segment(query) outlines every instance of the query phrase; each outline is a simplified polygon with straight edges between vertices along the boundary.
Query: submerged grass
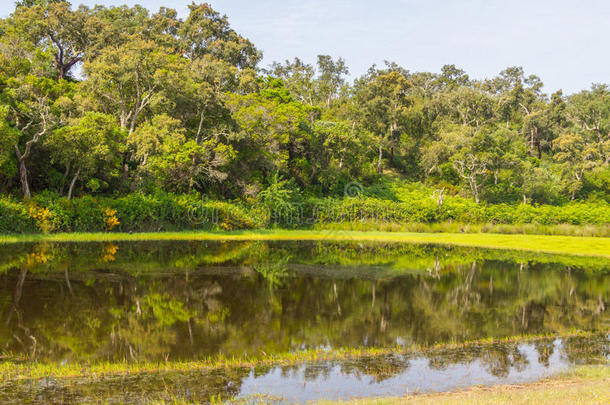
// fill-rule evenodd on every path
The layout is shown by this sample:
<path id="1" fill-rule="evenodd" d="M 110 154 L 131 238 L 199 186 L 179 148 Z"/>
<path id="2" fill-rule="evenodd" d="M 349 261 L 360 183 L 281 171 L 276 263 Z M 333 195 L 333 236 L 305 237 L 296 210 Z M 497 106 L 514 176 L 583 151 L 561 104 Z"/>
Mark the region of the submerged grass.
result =
<path id="1" fill-rule="evenodd" d="M 428 233 L 343 231 L 337 230 L 253 230 L 249 231 L 216 232 L 212 231 L 186 232 L 136 233 L 71 233 L 19 235 L 0 235 L 0 243 L 37 242 L 49 241 L 58 242 L 138 241 L 185 240 L 299 240 L 360 241 L 405 242 L 411 243 L 449 245 L 519 250 L 548 253 L 558 253 L 576 255 L 610 257 L 610 238 L 546 235 L 500 234 L 486 233 Z"/>
<path id="2" fill-rule="evenodd" d="M 591 337 L 597 333 L 582 331 L 574 331 L 573 333 L 558 335 L 528 335 L 499 338 L 489 338 L 460 342 L 441 343 L 430 346 L 421 346 L 415 345 L 407 347 L 400 346 L 383 348 L 341 348 L 330 350 L 314 349 L 302 351 L 268 355 L 264 353 L 256 356 L 244 357 L 228 357 L 220 355 L 196 361 L 136 362 L 58 363 L 31 362 L 24 358 L 13 358 L 8 354 L 1 357 L 5 360 L 0 362 L 0 381 L 35 379 L 48 377 L 61 378 L 70 378 L 74 377 L 92 379 L 110 376 L 160 372 L 187 372 L 201 370 L 205 370 L 258 367 L 263 366 L 286 366 L 299 364 L 338 360 L 345 360 L 394 354 L 424 353 L 439 350 L 457 350 L 477 346 L 490 346 L 496 344 L 509 343 L 530 342 L 553 338 Z"/>

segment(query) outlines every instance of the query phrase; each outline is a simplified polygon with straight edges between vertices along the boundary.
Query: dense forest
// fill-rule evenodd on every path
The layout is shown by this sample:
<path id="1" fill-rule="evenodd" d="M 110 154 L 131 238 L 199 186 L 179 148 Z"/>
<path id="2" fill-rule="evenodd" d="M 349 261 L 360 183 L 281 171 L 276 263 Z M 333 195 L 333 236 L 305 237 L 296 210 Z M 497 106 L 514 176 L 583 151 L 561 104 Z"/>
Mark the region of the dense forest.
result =
<path id="1" fill-rule="evenodd" d="M 413 184 L 427 196 L 462 196 L 478 203 L 538 204 L 563 205 L 575 199 L 604 205 L 610 198 L 610 90 L 606 84 L 593 84 L 591 88 L 572 95 L 544 93 L 542 80 L 518 67 L 509 67 L 490 79 L 476 80 L 454 65 L 443 66 L 439 73 L 415 72 L 391 62 L 371 67 L 363 76 L 350 80 L 346 60 L 322 54 L 314 65 L 297 58 L 261 67 L 262 50 L 232 29 L 227 18 L 207 4 L 191 4 L 187 18 L 179 18 L 175 10 L 164 7 L 154 14 L 142 7 L 74 7 L 66 1 L 25 0 L 18 3 L 12 15 L 0 21 L 0 193 L 18 199 L 39 195 L 68 199 L 85 195 L 116 198 L 135 193 L 151 195 L 156 193 L 202 195 L 209 199 L 253 203 L 308 196 L 315 198 L 344 196 L 348 184 L 357 183 L 365 194 L 384 198 L 380 184 Z"/>

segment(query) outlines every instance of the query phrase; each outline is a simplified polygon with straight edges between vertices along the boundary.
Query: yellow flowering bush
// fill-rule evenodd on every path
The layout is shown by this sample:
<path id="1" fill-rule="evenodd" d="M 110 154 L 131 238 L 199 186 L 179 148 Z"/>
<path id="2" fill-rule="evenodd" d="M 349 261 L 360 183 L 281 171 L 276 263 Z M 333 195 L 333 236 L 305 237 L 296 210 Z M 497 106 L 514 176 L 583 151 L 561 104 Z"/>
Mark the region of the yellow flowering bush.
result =
<path id="1" fill-rule="evenodd" d="M 108 231 L 110 231 L 114 228 L 120 224 L 120 222 L 116 216 L 117 212 L 117 210 L 109 208 L 102 208 L 102 213 L 104 217 L 104 222 Z"/>
<path id="2" fill-rule="evenodd" d="M 28 210 L 29 215 L 35 222 L 38 229 L 43 233 L 49 233 L 54 230 L 54 226 L 52 221 L 53 217 L 53 213 L 47 208 L 38 207 L 38 206 L 34 204 L 30 204 Z"/>

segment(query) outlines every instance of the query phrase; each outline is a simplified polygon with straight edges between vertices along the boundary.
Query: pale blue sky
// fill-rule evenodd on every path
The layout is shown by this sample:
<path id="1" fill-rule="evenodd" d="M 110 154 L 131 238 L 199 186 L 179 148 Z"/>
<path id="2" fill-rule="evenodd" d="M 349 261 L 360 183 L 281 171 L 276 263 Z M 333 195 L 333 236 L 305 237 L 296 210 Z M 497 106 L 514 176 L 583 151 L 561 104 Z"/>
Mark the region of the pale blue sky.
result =
<path id="1" fill-rule="evenodd" d="M 229 16 L 230 23 L 238 32 L 252 40 L 264 53 L 263 67 L 275 60 L 292 59 L 295 55 L 310 63 L 315 62 L 316 54 L 328 54 L 346 59 L 353 77 L 362 74 L 373 63 L 382 64 L 383 60 L 395 61 L 411 71 L 438 71 L 442 65 L 453 63 L 467 71 L 474 78 L 492 77 L 507 66 L 522 65 L 527 72 L 541 76 L 548 93 L 560 88 L 569 93 L 588 87 L 594 82 L 610 82 L 610 1 L 600 0 L 380 0 L 373 1 L 355 0 L 211 0 L 212 7 Z M 191 1 L 145 0 L 136 1 L 114 0 L 72 0 L 73 4 L 99 4 L 110 5 L 138 3 L 156 12 L 161 5 L 174 7 L 183 18 Z M 6 16 L 13 10 L 12 1 L 2 0 L 0 15 Z"/>

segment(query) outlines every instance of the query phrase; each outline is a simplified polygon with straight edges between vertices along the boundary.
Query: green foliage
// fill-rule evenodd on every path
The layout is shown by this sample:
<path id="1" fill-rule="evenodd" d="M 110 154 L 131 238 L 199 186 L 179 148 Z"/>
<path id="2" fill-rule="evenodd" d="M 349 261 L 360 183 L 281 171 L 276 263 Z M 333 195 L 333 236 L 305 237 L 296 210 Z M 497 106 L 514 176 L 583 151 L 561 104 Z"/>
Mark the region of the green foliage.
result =
<path id="1" fill-rule="evenodd" d="M 16 202 L 9 199 L 0 197 L 0 232 L 5 233 L 27 233 L 36 231 L 36 227 L 35 222 L 29 213 L 25 205 Z"/>
<path id="2" fill-rule="evenodd" d="M 42 207 L 48 208 L 52 213 L 54 230 L 60 232 L 80 232 L 107 231 L 107 225 L 104 213 L 106 209 L 112 209 L 117 211 L 116 215 L 120 223 L 114 230 L 123 231 L 159 230 L 165 228 L 174 229 L 178 227 L 189 227 L 188 207 L 195 200 L 187 196 L 177 197 L 166 194 L 149 195 L 137 194 L 130 194 L 126 196 L 115 199 L 99 197 L 84 196 L 69 200 L 51 195 L 40 195 L 35 197 L 36 203 Z"/>
<path id="3" fill-rule="evenodd" d="M 280 178 L 279 173 L 276 172 L 273 176 L 267 188 L 261 191 L 257 196 L 258 202 L 262 204 L 271 210 L 289 204 L 293 194 L 293 190 L 289 186 L 289 182 Z"/>
<path id="4" fill-rule="evenodd" d="M 567 97 L 559 91 L 549 96 L 542 93 L 543 81 L 514 65 L 489 80 L 476 80 L 454 65 L 442 66 L 440 73 L 412 72 L 389 61 L 349 83 L 346 61 L 320 54 L 314 66 L 297 59 L 258 70 L 261 54 L 253 44 L 230 27 L 229 20 L 207 4 L 190 4 L 187 18 L 179 19 L 176 10 L 165 8 L 153 14 L 141 6 L 75 8 L 65 1 L 24 1 L 8 17 L 0 20 L 0 194 L 45 200 L 50 215 L 34 221 L 41 231 L 104 229 L 103 209 L 117 210 L 120 230 L 191 228 L 188 212 L 205 209 L 201 196 L 212 198 L 223 216 L 222 228 L 238 229 L 269 225 L 301 226 L 303 217 L 323 222 L 372 220 L 431 223 L 446 221 L 501 224 L 599 224 L 607 222 L 606 205 L 610 198 L 610 89 L 602 83 Z M 353 182 L 361 182 L 365 198 L 338 199 Z M 18 231 L 23 227 L 6 223 L 5 230 Z"/>
<path id="5" fill-rule="evenodd" d="M 285 181 L 277 179 L 267 189 L 261 192 L 259 202 L 252 205 L 214 200 L 199 200 L 195 194 L 181 195 L 158 192 L 151 194 L 134 193 L 115 198 L 84 196 L 70 200 L 53 193 L 38 193 L 30 203 L 18 203 L 8 199 L 1 199 L 0 233 L 45 232 L 103 232 L 108 230 L 106 210 L 115 210 L 118 224 L 110 228 L 115 231 L 150 231 L 192 229 L 215 229 L 224 230 L 257 229 L 273 226 L 293 228 L 305 228 L 327 224 L 353 223 L 362 225 L 349 228 L 365 230 L 376 229 L 403 230 L 418 229 L 412 224 L 456 224 L 446 227 L 447 231 L 455 232 L 467 229 L 463 224 L 471 224 L 473 231 L 505 232 L 499 225 L 514 225 L 533 224 L 539 226 L 531 229 L 519 228 L 521 233 L 574 233 L 567 227 L 565 232 L 552 227 L 565 225 L 604 225 L 610 223 L 610 205 L 607 201 L 587 202 L 574 202 L 560 206 L 544 205 L 477 204 L 471 200 L 455 197 L 446 197 L 441 207 L 425 189 L 417 188 L 397 190 L 366 190 L 367 193 L 377 193 L 394 199 L 383 199 L 363 196 L 356 198 L 312 198 L 295 201 Z M 430 229 L 424 226 L 421 230 L 426 231 Z"/>
<path id="6" fill-rule="evenodd" d="M 204 211 L 208 216 L 202 219 L 208 220 L 208 226 L 212 226 L 217 225 L 219 229 L 226 230 L 252 229 L 261 226 L 256 221 L 256 217 L 251 214 L 246 208 L 240 205 L 219 201 L 205 201 L 203 207 Z"/>
<path id="7" fill-rule="evenodd" d="M 71 198 L 73 185 L 79 178 L 88 183 L 90 191 L 97 191 L 100 187 L 100 178 L 110 180 L 111 176 L 118 176 L 120 157 L 125 147 L 125 134 L 119 128 L 111 116 L 99 113 L 88 112 L 80 119 L 53 132 L 45 141 L 48 146 L 55 161 L 66 167 L 66 174 L 72 173 L 72 183 L 68 192 L 68 198 Z M 90 179 L 94 174 L 96 178 Z"/>

